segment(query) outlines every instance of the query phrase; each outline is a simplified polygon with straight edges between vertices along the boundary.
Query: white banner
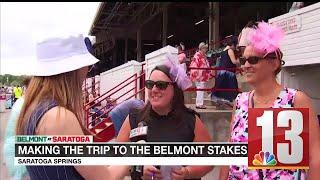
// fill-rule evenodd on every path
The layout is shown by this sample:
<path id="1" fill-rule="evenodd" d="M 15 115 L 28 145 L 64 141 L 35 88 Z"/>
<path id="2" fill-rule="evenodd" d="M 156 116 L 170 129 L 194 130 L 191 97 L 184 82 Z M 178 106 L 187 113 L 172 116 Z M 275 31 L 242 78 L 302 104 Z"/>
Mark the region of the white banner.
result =
<path id="1" fill-rule="evenodd" d="M 53 166 L 70 165 L 248 165 L 248 157 L 15 157 L 14 160 L 15 165 L 49 165 Z"/>

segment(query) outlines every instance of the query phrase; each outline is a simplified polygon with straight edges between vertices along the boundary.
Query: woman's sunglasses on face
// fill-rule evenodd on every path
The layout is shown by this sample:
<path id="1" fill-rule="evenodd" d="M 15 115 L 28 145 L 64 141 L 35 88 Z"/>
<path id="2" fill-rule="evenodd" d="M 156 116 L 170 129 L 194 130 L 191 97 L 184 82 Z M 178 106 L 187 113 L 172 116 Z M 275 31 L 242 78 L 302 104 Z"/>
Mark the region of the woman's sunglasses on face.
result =
<path id="1" fill-rule="evenodd" d="M 239 57 L 240 64 L 243 65 L 247 62 L 245 61 L 248 61 L 248 63 L 253 64 L 257 64 L 259 60 L 264 59 L 260 57 L 254 57 L 256 56 L 247 58 L 243 57 Z"/>
<path id="2" fill-rule="evenodd" d="M 165 90 L 168 86 L 169 85 L 173 85 L 174 83 L 174 82 L 158 81 L 146 80 L 145 83 L 145 87 L 148 89 L 152 89 L 154 86 L 155 84 L 157 88 L 161 90 Z"/>
<path id="3" fill-rule="evenodd" d="M 264 56 L 266 57 L 257 57 L 255 56 L 247 58 L 243 57 L 239 57 L 240 64 L 243 65 L 247 62 L 246 61 L 248 61 L 248 63 L 252 64 L 256 64 L 260 61 L 258 60 L 265 59 L 275 59 L 277 58 L 275 53 L 270 53 L 266 55 Z"/>

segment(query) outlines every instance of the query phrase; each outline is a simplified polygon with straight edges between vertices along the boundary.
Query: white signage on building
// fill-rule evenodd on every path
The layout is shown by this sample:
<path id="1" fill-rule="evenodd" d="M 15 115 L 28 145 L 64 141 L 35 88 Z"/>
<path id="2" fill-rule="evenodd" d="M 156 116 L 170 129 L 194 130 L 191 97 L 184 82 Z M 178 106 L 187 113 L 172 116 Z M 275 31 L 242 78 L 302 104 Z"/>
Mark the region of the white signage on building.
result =
<path id="1" fill-rule="evenodd" d="M 301 16 L 299 15 L 295 15 L 297 16 L 288 17 L 290 18 L 283 19 L 279 21 L 277 21 L 271 24 L 274 24 L 279 27 L 281 27 L 286 34 L 287 34 L 300 31 L 301 29 Z"/>

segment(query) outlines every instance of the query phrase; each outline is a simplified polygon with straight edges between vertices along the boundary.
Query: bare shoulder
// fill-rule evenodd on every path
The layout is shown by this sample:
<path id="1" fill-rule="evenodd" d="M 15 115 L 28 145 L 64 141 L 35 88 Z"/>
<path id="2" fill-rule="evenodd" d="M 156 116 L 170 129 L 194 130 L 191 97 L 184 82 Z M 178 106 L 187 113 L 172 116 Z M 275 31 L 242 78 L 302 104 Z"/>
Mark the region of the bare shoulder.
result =
<path id="1" fill-rule="evenodd" d="M 211 142 L 212 140 L 206 127 L 202 121 L 199 117 L 198 115 L 195 115 L 196 120 L 195 124 L 194 135 L 195 133 L 194 142 Z"/>
<path id="2" fill-rule="evenodd" d="M 205 126 L 203 120 L 202 121 L 199 115 L 200 114 L 195 114 L 194 117 L 195 115 L 195 128 L 202 128 L 200 129 L 205 128 Z"/>
<path id="3" fill-rule="evenodd" d="M 311 101 L 309 97 L 303 92 L 301 91 L 297 91 L 297 94 L 296 92 L 294 103 L 295 107 L 310 107 L 311 105 Z"/>
<path id="4" fill-rule="evenodd" d="M 229 48 L 228 51 L 228 53 L 230 53 L 234 54 L 234 52 L 232 48 Z"/>
<path id="5" fill-rule="evenodd" d="M 58 106 L 51 109 L 47 112 L 44 115 L 41 119 L 38 126 L 37 127 L 38 134 L 51 134 L 62 135 L 83 134 L 82 130 L 77 118 L 74 113 L 67 109 L 63 107 Z"/>

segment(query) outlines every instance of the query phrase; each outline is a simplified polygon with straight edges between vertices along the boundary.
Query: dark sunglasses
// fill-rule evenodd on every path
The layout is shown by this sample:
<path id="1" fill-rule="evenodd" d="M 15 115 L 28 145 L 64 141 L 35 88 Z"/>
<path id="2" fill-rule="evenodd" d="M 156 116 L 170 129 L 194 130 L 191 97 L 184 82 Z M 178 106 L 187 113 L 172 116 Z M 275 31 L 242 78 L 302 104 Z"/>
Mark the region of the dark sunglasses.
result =
<path id="1" fill-rule="evenodd" d="M 145 83 L 145 87 L 148 89 L 152 89 L 154 86 L 155 84 L 157 88 L 161 90 L 165 90 L 168 86 L 169 85 L 173 85 L 174 83 L 174 82 L 158 81 L 146 80 Z"/>
<path id="2" fill-rule="evenodd" d="M 240 56 L 242 57 L 239 57 L 240 64 L 243 65 L 244 65 L 247 60 L 250 64 L 257 64 L 259 60 L 264 59 L 277 59 L 277 57 L 275 53 L 274 52 L 272 53 L 267 54 L 265 57 L 257 57 L 255 56 L 247 58 Z"/>
<path id="3" fill-rule="evenodd" d="M 247 58 L 243 57 L 239 57 L 240 64 L 243 65 L 246 63 L 247 60 L 250 64 L 257 64 L 259 60 L 264 59 L 260 57 L 256 57 L 254 56 L 252 57 Z"/>

